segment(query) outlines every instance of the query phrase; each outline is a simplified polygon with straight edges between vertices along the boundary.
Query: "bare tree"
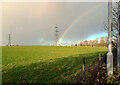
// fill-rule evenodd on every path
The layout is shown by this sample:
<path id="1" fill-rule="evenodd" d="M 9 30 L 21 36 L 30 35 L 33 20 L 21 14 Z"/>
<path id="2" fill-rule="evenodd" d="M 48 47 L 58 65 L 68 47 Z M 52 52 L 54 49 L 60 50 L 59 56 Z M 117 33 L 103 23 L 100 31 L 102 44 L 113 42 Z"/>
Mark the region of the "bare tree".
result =
<path id="1" fill-rule="evenodd" d="M 84 41 L 83 42 L 84 46 L 88 46 L 88 41 L 86 40 Z"/>
<path id="2" fill-rule="evenodd" d="M 93 40 L 90 40 L 89 43 L 90 46 L 93 46 Z"/>
<path id="3" fill-rule="evenodd" d="M 115 49 L 117 49 L 117 48 L 114 42 L 117 40 L 118 36 L 118 3 L 113 3 L 115 4 L 113 8 L 112 6 L 112 43 Z M 106 22 L 108 22 L 107 20 L 104 24 L 104 29 L 107 30 L 108 30 L 108 23 Z"/>
<path id="4" fill-rule="evenodd" d="M 105 45 L 105 42 L 104 37 L 101 37 L 100 40 L 100 45 L 103 46 Z"/>

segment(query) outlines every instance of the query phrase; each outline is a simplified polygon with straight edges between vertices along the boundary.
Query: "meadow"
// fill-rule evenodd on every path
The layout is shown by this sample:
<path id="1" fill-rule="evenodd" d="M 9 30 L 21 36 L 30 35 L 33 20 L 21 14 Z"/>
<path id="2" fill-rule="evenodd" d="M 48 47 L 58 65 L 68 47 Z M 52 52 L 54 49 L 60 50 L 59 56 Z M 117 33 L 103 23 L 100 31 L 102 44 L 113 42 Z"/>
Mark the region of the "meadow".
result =
<path id="1" fill-rule="evenodd" d="M 76 78 L 77 75 L 81 74 L 82 66 L 82 62 L 84 56 L 86 60 L 86 66 L 90 66 L 95 62 L 98 57 L 99 53 L 101 53 L 103 54 L 107 52 L 107 48 L 105 47 L 89 47 L 71 46 L 31 46 L 3 46 L 2 49 L 2 82 L 5 83 L 23 83 L 23 80 L 27 80 L 30 83 L 69 83 L 73 82 Z"/>

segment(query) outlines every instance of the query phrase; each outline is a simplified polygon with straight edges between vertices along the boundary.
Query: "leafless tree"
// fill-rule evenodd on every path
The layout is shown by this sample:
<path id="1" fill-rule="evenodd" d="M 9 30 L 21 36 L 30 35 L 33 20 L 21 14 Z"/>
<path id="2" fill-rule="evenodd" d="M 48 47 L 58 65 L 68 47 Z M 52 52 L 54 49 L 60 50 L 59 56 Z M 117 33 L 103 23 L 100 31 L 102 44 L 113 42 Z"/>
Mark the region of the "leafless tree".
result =
<path id="1" fill-rule="evenodd" d="M 118 37 L 118 3 L 117 2 L 115 3 L 114 4 L 112 8 L 112 43 L 115 49 L 116 48 L 117 50 L 117 48 L 114 42 L 118 43 L 116 41 Z M 104 24 L 104 29 L 107 30 L 108 30 L 108 21 L 105 21 Z"/>

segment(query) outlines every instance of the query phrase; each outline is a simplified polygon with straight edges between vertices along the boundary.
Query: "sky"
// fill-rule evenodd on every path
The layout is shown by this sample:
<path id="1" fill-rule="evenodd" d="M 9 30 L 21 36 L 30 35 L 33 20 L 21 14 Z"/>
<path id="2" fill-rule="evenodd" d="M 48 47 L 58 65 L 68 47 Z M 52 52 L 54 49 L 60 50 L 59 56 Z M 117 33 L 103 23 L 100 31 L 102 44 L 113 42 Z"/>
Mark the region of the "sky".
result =
<path id="1" fill-rule="evenodd" d="M 2 44 L 4 45 L 8 44 L 8 36 L 10 33 L 11 37 L 11 43 L 15 45 L 54 45 L 55 43 L 55 27 L 57 23 L 59 34 L 58 38 L 59 43 L 68 43 L 72 42 L 76 43 L 79 41 L 86 40 L 95 39 L 102 36 L 107 36 L 107 32 L 108 31 L 104 30 L 104 24 L 106 20 L 107 22 L 107 5 L 109 5 L 105 2 L 4 2 L 2 6 L 2 28 L 3 26 L 2 33 Z"/>

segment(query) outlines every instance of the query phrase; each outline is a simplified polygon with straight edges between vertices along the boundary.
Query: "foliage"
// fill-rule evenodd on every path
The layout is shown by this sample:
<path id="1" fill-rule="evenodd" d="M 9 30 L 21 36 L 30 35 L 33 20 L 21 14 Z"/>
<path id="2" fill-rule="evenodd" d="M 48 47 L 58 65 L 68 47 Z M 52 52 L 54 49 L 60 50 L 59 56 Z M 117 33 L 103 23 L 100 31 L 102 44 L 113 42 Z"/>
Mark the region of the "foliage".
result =
<path id="1" fill-rule="evenodd" d="M 113 75 L 110 77 L 107 76 L 107 72 L 106 65 L 104 62 L 101 66 L 100 65 L 98 71 L 96 75 L 91 75 L 91 73 L 88 73 L 86 77 L 85 75 L 84 78 L 82 80 L 82 84 L 92 84 L 90 83 L 97 85 L 95 84 L 120 84 L 120 72 L 117 73 L 117 68 L 115 65 L 113 69 L 114 75 Z M 94 72 L 96 72 L 95 69 Z M 89 76 L 90 75 L 92 76 Z M 94 77 L 95 76 L 97 77 Z M 91 82 L 91 81 L 92 81 L 93 82 Z"/>
<path id="2" fill-rule="evenodd" d="M 101 69 L 97 74 L 97 77 L 96 82 L 99 83 L 104 83 L 115 84 L 119 84 L 120 82 L 120 71 L 118 74 L 117 71 L 117 67 L 115 65 L 113 69 L 114 75 L 112 75 L 109 79 L 106 72 L 107 68 L 106 70 L 106 65 L 104 63 Z"/>

